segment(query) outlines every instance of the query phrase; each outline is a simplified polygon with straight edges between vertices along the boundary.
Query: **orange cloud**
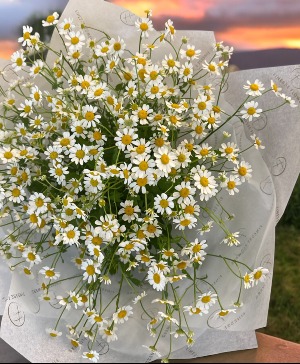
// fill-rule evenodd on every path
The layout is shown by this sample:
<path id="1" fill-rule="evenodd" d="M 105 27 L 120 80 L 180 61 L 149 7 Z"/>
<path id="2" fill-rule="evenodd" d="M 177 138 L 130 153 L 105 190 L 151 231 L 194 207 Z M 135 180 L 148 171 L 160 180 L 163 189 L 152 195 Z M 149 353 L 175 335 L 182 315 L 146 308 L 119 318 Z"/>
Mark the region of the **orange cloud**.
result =
<path id="1" fill-rule="evenodd" d="M 112 0 L 110 1 L 125 8 L 130 10 L 139 16 L 143 16 L 146 9 L 153 9 L 153 16 L 157 17 L 165 15 L 169 17 L 180 16 L 191 19 L 198 19 L 202 18 L 205 14 L 207 8 L 211 7 L 211 0 L 205 0 L 203 1 L 195 0 L 141 0 Z"/>
<path id="2" fill-rule="evenodd" d="M 248 49 L 286 48 L 300 48 L 300 26 L 295 27 L 271 27 L 265 28 L 261 27 L 257 28 L 238 27 L 230 29 L 224 32 L 216 33 L 218 40 L 223 40 L 229 44 L 237 45 L 241 48 Z"/>
<path id="3" fill-rule="evenodd" d="M 18 43 L 16 41 L 6 40 L 0 40 L 0 58 L 6 59 L 10 59 L 11 56 L 13 52 L 15 52 L 18 47 Z"/>

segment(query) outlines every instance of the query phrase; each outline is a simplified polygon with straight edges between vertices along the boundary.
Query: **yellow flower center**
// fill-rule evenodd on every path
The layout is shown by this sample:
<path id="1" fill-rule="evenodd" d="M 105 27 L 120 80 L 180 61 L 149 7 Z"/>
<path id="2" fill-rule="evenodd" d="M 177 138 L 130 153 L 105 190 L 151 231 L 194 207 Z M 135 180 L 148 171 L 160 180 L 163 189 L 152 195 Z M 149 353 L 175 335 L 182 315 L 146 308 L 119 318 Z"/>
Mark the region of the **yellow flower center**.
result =
<path id="1" fill-rule="evenodd" d="M 237 184 L 233 181 L 229 181 L 227 184 L 228 189 L 234 189 L 236 185 Z"/>
<path id="2" fill-rule="evenodd" d="M 157 138 L 155 141 L 155 145 L 158 147 L 162 147 L 163 146 L 165 142 L 163 138 Z"/>
<path id="3" fill-rule="evenodd" d="M 94 113 L 89 111 L 89 113 L 88 111 L 85 115 L 85 119 L 88 121 L 93 121 L 95 117 L 95 114 Z"/>
<path id="4" fill-rule="evenodd" d="M 215 124 L 216 119 L 213 117 L 209 117 L 207 121 L 208 123 L 212 125 Z"/>
<path id="5" fill-rule="evenodd" d="M 27 256 L 28 260 L 33 261 L 37 260 L 36 259 L 36 255 L 34 253 L 30 252 L 30 254 L 29 252 Z"/>
<path id="6" fill-rule="evenodd" d="M 215 105 L 213 107 L 213 111 L 216 113 L 220 113 L 221 112 L 221 108 L 219 106 Z"/>
<path id="7" fill-rule="evenodd" d="M 250 87 L 251 90 L 254 91 L 258 91 L 259 90 L 259 86 L 256 84 L 251 84 Z"/>
<path id="8" fill-rule="evenodd" d="M 136 152 L 139 154 L 143 154 L 144 153 L 146 149 L 145 145 L 140 145 L 136 148 Z"/>
<path id="9" fill-rule="evenodd" d="M 125 310 L 121 310 L 118 314 L 118 318 L 122 319 L 126 317 L 127 315 L 127 311 Z"/>
<path id="10" fill-rule="evenodd" d="M 26 40 L 30 39 L 31 36 L 29 32 L 25 32 L 23 36 L 24 40 Z"/>
<path id="11" fill-rule="evenodd" d="M 199 101 L 198 106 L 199 110 L 203 110 L 202 111 L 206 109 L 206 102 L 202 102 L 204 101 L 200 102 Z"/>
<path id="12" fill-rule="evenodd" d="M 107 53 L 109 50 L 110 49 L 106 46 L 102 48 L 101 51 L 103 53 Z"/>
<path id="13" fill-rule="evenodd" d="M 40 67 L 36 67 L 34 70 L 34 74 L 38 74 L 40 72 L 41 68 Z"/>
<path id="14" fill-rule="evenodd" d="M 156 273 L 153 275 L 153 280 L 155 283 L 156 284 L 160 284 L 161 280 L 161 278 L 160 274 Z"/>
<path id="15" fill-rule="evenodd" d="M 169 205 L 169 204 L 168 200 L 164 199 L 163 198 L 160 202 L 160 206 L 163 208 L 167 208 Z"/>
<path id="16" fill-rule="evenodd" d="M 126 215 L 132 216 L 134 213 L 134 208 L 130 206 L 127 206 L 124 210 Z"/>
<path id="17" fill-rule="evenodd" d="M 80 347 L 79 346 L 79 343 L 76 341 L 72 339 L 71 340 L 71 345 L 76 348 Z"/>
<path id="18" fill-rule="evenodd" d="M 191 205 L 189 205 L 185 207 L 184 211 L 186 214 L 190 214 L 191 215 L 195 212 L 195 208 Z"/>
<path id="19" fill-rule="evenodd" d="M 122 142 L 124 145 L 128 145 L 131 144 L 132 140 L 132 137 L 131 136 L 127 134 L 126 136 L 125 134 L 122 138 Z"/>
<path id="20" fill-rule="evenodd" d="M 144 187 L 147 183 L 148 182 L 147 177 L 143 178 L 138 178 L 136 183 L 138 183 L 136 184 L 140 187 Z"/>
<path id="21" fill-rule="evenodd" d="M 99 97 L 103 94 L 104 90 L 100 88 L 94 91 L 94 96 Z"/>
<path id="22" fill-rule="evenodd" d="M 31 275 L 32 273 L 28 268 L 24 268 L 24 273 L 27 275 Z"/>
<path id="23" fill-rule="evenodd" d="M 167 62 L 167 65 L 171 68 L 175 66 L 175 61 L 173 59 L 169 59 Z"/>
<path id="24" fill-rule="evenodd" d="M 43 206 L 44 206 L 44 202 L 42 198 L 37 198 L 35 201 L 36 206 L 39 208 Z"/>
<path id="25" fill-rule="evenodd" d="M 254 275 L 254 279 L 257 280 L 259 280 L 262 276 L 262 271 L 257 271 Z"/>
<path id="26" fill-rule="evenodd" d="M 195 56 L 196 53 L 194 49 L 188 49 L 186 52 L 186 56 L 192 58 L 194 56 Z"/>
<path id="27" fill-rule="evenodd" d="M 95 274 L 95 267 L 92 265 L 88 265 L 86 268 L 86 270 L 87 274 L 91 276 Z"/>
<path id="28" fill-rule="evenodd" d="M 12 191 L 12 196 L 17 198 L 18 197 L 22 194 L 21 193 L 19 189 L 18 188 L 14 188 Z"/>
<path id="29" fill-rule="evenodd" d="M 150 28 L 149 27 L 147 23 L 141 23 L 140 25 L 140 29 L 145 32 L 146 31 Z"/>
<path id="30" fill-rule="evenodd" d="M 54 272 L 51 270 L 47 270 L 45 273 L 46 276 L 50 278 L 54 277 L 55 276 L 55 272 Z"/>
<path id="31" fill-rule="evenodd" d="M 148 168 L 149 167 L 147 162 L 146 161 L 142 161 L 139 165 L 139 169 L 142 171 L 146 171 Z"/>
<path id="32" fill-rule="evenodd" d="M 4 156 L 5 159 L 9 159 L 8 160 L 13 158 L 13 155 L 11 151 L 6 151 L 8 152 L 5 152 L 3 156 Z"/>
<path id="33" fill-rule="evenodd" d="M 85 152 L 83 150 L 80 150 L 76 151 L 76 157 L 79 159 L 83 159 L 85 156 Z"/>
<path id="34" fill-rule="evenodd" d="M 229 313 L 228 309 L 227 311 L 223 311 L 219 312 L 219 316 L 222 317 L 224 317 L 228 315 Z"/>
<path id="35" fill-rule="evenodd" d="M 49 24 L 52 24 L 55 20 L 55 19 L 54 15 L 49 15 L 46 20 Z"/>
<path id="36" fill-rule="evenodd" d="M 81 87 L 84 89 L 86 89 L 90 87 L 90 83 L 86 80 L 85 80 L 81 83 Z"/>
<path id="37" fill-rule="evenodd" d="M 147 111 L 145 110 L 140 110 L 138 113 L 138 117 L 141 119 L 146 119 L 148 115 Z"/>
<path id="38" fill-rule="evenodd" d="M 246 283 L 250 283 L 251 279 L 249 274 L 247 274 L 244 278 L 244 282 Z"/>
<path id="39" fill-rule="evenodd" d="M 18 58 L 16 61 L 17 66 L 21 67 L 23 64 L 23 59 L 22 58 Z"/>
<path id="40" fill-rule="evenodd" d="M 122 46 L 121 47 L 121 43 L 117 42 L 114 44 L 114 50 L 117 51 L 121 50 Z"/>
<path id="41" fill-rule="evenodd" d="M 232 147 L 228 147 L 225 149 L 225 153 L 228 154 L 229 154 L 233 153 L 234 149 Z"/>
<path id="42" fill-rule="evenodd" d="M 179 153 L 178 160 L 181 164 L 182 163 L 185 162 L 186 158 L 186 157 L 182 152 L 180 155 Z"/>
<path id="43" fill-rule="evenodd" d="M 205 148 L 204 148 L 202 149 L 201 149 L 200 153 L 202 157 L 203 155 L 203 157 L 208 155 L 209 154 L 209 150 Z"/>
<path id="44" fill-rule="evenodd" d="M 67 234 L 68 239 L 73 239 L 75 236 L 76 235 L 74 231 L 72 230 L 70 231 L 68 231 Z"/>
<path id="45" fill-rule="evenodd" d="M 30 113 L 31 110 L 31 106 L 27 105 L 24 107 L 24 112 L 26 113 Z"/>
<path id="46" fill-rule="evenodd" d="M 93 359 L 94 358 L 94 354 L 92 353 L 87 353 L 86 355 L 88 359 Z"/>
<path id="47" fill-rule="evenodd" d="M 191 222 L 191 220 L 187 219 L 185 219 L 181 221 L 180 224 L 180 225 L 185 227 L 189 225 Z"/>
<path id="48" fill-rule="evenodd" d="M 206 304 L 210 302 L 211 302 L 211 297 L 209 296 L 206 296 L 202 297 L 201 301 Z"/>
<path id="49" fill-rule="evenodd" d="M 247 113 L 250 115 L 254 115 L 256 113 L 256 109 L 254 107 L 250 107 L 249 109 L 248 107 Z"/>
<path id="50" fill-rule="evenodd" d="M 78 37 L 76 36 L 72 38 L 71 41 L 72 45 L 77 45 L 79 42 L 80 41 Z"/>
<path id="51" fill-rule="evenodd" d="M 197 307 L 197 308 L 192 309 L 191 312 L 196 315 L 201 313 L 201 309 Z"/>
<path id="52" fill-rule="evenodd" d="M 36 215 L 35 214 L 31 214 L 30 217 L 30 222 L 34 224 L 36 224 L 38 221 L 38 219 Z"/>
<path id="53" fill-rule="evenodd" d="M 184 76 L 186 76 L 190 75 L 191 71 L 189 68 L 185 68 L 183 72 Z"/>
<path id="54" fill-rule="evenodd" d="M 183 270 L 186 269 L 187 265 L 187 263 L 183 261 L 181 262 L 177 265 L 177 267 L 179 270 Z M 187 225 L 183 225 L 185 226 L 189 225 L 189 222 Z"/>
<path id="55" fill-rule="evenodd" d="M 209 64 L 208 68 L 211 72 L 215 72 L 216 71 L 216 67 L 212 64 Z"/>
<path id="56" fill-rule="evenodd" d="M 189 196 L 190 192 L 190 191 L 189 189 L 185 187 L 184 189 L 183 187 L 180 191 L 180 196 L 183 198 L 185 198 Z"/>
<path id="57" fill-rule="evenodd" d="M 245 167 L 241 167 L 238 169 L 238 173 L 242 176 L 245 176 L 247 173 L 247 168 Z"/>
<path id="58" fill-rule="evenodd" d="M 68 138 L 62 138 L 60 142 L 60 145 L 64 147 L 68 146 L 70 143 L 70 139 Z"/>
<path id="59" fill-rule="evenodd" d="M 56 168 L 55 170 L 55 174 L 59 177 L 63 175 L 64 172 L 63 171 L 61 168 Z"/>
<path id="60" fill-rule="evenodd" d="M 162 164 L 167 165 L 170 161 L 170 159 L 168 155 L 167 154 L 163 154 L 160 159 L 161 159 Z"/>
<path id="61" fill-rule="evenodd" d="M 54 160 L 58 158 L 58 153 L 56 152 L 51 152 L 49 156 L 50 156 L 50 159 Z"/>
<path id="62" fill-rule="evenodd" d="M 207 187 L 209 185 L 209 181 L 207 177 L 201 177 L 200 179 L 200 183 L 203 187 Z"/>
<path id="63" fill-rule="evenodd" d="M 159 87 L 155 86 L 151 87 L 151 93 L 153 94 L 157 94 L 159 91 Z"/>

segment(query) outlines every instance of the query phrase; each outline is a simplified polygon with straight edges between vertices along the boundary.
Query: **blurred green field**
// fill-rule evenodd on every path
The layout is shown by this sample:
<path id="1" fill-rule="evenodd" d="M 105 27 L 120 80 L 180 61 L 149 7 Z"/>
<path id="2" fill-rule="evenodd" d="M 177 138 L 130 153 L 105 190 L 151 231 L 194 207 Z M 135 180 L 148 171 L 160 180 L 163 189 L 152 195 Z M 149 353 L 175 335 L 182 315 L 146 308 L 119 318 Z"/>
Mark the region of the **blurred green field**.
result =
<path id="1" fill-rule="evenodd" d="M 270 307 L 268 321 L 268 326 L 264 329 L 258 331 L 287 340 L 300 343 L 300 263 L 300 179 L 299 179 L 292 195 L 289 203 L 284 215 L 277 228 L 276 233 L 276 241 L 275 264 L 273 281 Z"/>

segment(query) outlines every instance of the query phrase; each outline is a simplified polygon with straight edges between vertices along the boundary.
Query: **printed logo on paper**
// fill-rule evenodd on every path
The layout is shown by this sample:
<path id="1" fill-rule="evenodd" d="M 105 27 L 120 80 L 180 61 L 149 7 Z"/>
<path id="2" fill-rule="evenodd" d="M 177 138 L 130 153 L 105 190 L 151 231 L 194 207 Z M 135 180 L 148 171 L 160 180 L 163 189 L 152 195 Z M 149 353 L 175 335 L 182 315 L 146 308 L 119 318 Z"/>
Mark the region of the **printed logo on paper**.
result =
<path id="1" fill-rule="evenodd" d="M 24 312 L 22 307 L 19 303 L 13 302 L 11 302 L 8 307 L 8 316 L 11 322 L 14 326 L 19 327 L 23 326 L 25 323 L 25 312 Z"/>

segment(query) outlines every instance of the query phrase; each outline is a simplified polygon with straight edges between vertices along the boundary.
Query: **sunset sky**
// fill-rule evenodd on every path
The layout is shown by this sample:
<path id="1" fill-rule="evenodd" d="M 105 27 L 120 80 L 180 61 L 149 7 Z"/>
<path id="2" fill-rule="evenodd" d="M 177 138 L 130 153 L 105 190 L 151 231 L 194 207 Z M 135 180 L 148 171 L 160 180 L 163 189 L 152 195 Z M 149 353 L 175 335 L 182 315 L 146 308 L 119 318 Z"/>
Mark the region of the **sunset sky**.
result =
<path id="1" fill-rule="evenodd" d="M 157 29 L 162 29 L 165 21 L 172 18 L 177 29 L 214 30 L 218 40 L 222 40 L 240 50 L 275 48 L 300 48 L 300 0 L 295 0 L 110 0 L 113 2 L 131 10 L 142 17 L 144 9 L 153 9 L 154 23 Z M 62 9 L 68 0 L 0 0 L 0 57 L 7 59 L 17 46 L 15 40 L 18 35 L 16 30 L 20 24 L 25 24 L 28 17 L 33 13 L 47 15 L 48 11 L 55 9 Z"/>

